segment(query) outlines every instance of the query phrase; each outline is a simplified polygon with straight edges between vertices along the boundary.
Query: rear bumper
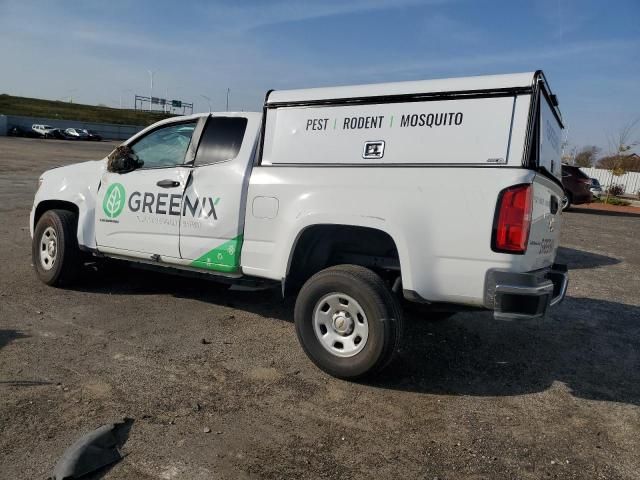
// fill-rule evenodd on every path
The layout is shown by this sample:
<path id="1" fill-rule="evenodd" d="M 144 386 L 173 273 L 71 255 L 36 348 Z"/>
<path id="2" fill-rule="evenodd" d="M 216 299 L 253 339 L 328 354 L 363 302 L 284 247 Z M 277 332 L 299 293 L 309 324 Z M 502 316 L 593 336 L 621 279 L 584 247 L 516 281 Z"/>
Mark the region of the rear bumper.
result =
<path id="1" fill-rule="evenodd" d="M 536 318 L 544 316 L 548 308 L 556 305 L 561 302 L 566 293 L 568 282 L 567 269 L 565 265 L 555 264 L 552 267 L 531 272 L 519 273 L 491 270 L 487 274 L 487 280 L 485 284 L 485 306 L 494 311 L 494 317 L 498 319 L 507 320 Z"/>

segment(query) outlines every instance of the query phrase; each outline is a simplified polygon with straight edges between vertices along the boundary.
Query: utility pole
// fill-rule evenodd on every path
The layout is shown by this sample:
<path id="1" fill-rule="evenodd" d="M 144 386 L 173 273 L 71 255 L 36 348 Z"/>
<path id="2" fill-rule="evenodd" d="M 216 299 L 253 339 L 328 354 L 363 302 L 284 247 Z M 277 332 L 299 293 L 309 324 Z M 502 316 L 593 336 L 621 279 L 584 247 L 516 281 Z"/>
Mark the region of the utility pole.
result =
<path id="1" fill-rule="evenodd" d="M 155 72 L 151 70 L 148 70 L 148 72 L 150 76 L 150 95 L 149 99 L 150 105 L 150 111 L 152 110 L 152 106 L 153 90 L 153 82 L 154 74 Z"/>
<path id="2" fill-rule="evenodd" d="M 230 88 L 227 88 L 226 103 L 226 111 L 229 111 L 229 104 Z"/>
<path id="3" fill-rule="evenodd" d="M 73 103 L 73 95 L 78 89 L 76 88 L 71 89 L 67 90 L 68 98 L 69 98 L 68 102 L 71 103 Z"/>

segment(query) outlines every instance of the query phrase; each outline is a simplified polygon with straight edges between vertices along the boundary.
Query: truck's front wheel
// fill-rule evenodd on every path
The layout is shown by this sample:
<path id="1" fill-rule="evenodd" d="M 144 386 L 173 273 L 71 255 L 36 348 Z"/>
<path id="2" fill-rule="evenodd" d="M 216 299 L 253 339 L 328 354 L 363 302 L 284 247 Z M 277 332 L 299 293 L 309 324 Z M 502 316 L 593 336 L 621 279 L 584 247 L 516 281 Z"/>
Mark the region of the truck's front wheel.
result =
<path id="1" fill-rule="evenodd" d="M 35 228 L 32 246 L 32 260 L 37 274 L 41 281 L 51 286 L 61 286 L 72 282 L 77 276 L 80 266 L 80 253 L 77 241 L 77 219 L 74 213 L 66 210 L 49 210 L 40 217 Z"/>
<path id="2" fill-rule="evenodd" d="M 356 265 L 340 265 L 323 270 L 312 277 L 304 284 L 298 296 L 295 307 L 295 324 L 298 337 L 307 355 L 319 368 L 336 377 L 354 379 L 379 370 L 388 364 L 397 350 L 400 340 L 403 321 L 401 309 L 395 297 L 380 277 L 371 270 Z"/>

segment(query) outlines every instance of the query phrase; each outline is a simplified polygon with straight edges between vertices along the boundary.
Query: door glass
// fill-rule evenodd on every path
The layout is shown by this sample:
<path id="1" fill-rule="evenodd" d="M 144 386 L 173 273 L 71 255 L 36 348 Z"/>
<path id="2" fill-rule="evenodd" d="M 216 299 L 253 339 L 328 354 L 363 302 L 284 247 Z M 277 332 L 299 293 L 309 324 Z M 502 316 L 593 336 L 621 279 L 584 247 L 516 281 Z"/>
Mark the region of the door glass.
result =
<path id="1" fill-rule="evenodd" d="M 195 166 L 199 166 L 222 162 L 234 159 L 238 154 L 241 147 L 247 124 L 247 119 L 240 117 L 213 117 L 208 120 L 198 148 Z"/>
<path id="2" fill-rule="evenodd" d="M 142 168 L 153 168 L 172 167 L 184 163 L 186 153 L 189 146 L 196 122 L 190 122 L 171 125 L 154 131 L 144 137 L 131 146 L 132 150 L 144 163 Z"/>

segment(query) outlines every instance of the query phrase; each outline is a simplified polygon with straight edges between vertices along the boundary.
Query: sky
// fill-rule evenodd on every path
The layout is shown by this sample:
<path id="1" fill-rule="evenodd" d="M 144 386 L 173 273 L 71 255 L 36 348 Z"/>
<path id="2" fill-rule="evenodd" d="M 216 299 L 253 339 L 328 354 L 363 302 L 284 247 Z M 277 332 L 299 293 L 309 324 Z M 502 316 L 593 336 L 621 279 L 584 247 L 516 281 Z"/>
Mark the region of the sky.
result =
<path id="1" fill-rule="evenodd" d="M 358 0 L 290 1 L 246 0 L 189 1 L 140 0 L 76 1 L 0 0 L 0 93 L 114 106 L 132 106 L 134 93 L 150 95 L 150 70 L 154 71 L 154 95 L 194 102 L 196 111 L 209 111 L 209 96 L 214 111 L 225 110 L 226 94 L 230 88 L 230 109 L 260 111 L 266 90 L 370 83 L 543 70 L 560 101 L 569 143 L 574 146 L 596 145 L 607 151 L 609 137 L 640 115 L 640 0 L 575 1 L 567 0 Z"/>

